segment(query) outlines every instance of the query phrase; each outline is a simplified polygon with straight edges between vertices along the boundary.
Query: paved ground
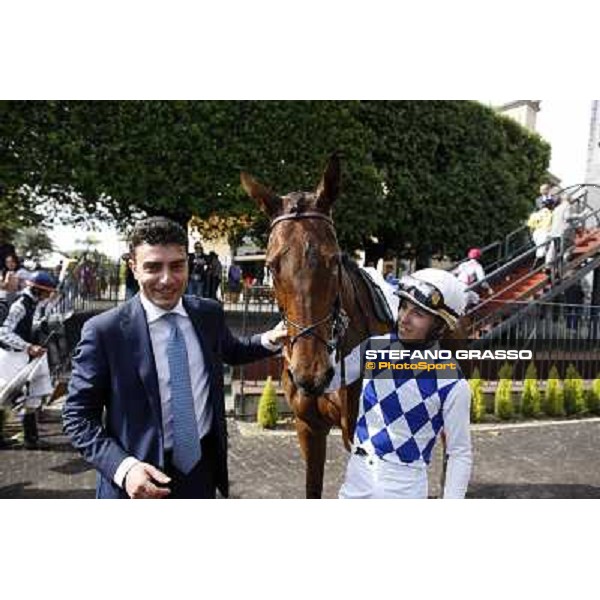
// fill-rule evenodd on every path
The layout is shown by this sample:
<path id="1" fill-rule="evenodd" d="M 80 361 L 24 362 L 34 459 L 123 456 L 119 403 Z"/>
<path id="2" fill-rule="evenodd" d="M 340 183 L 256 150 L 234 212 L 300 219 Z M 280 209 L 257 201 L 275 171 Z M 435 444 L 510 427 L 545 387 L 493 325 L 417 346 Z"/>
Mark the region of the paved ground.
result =
<path id="1" fill-rule="evenodd" d="M 468 496 L 478 498 L 600 498 L 600 419 L 587 420 L 495 426 L 483 425 L 473 427 L 474 453 L 474 472 Z M 91 498 L 94 494 L 95 473 L 71 448 L 61 432 L 59 410 L 46 409 L 41 422 L 41 432 L 50 447 L 46 450 L 28 451 L 20 449 L 0 450 L 0 498 Z M 229 420 L 231 495 L 235 498 L 303 498 L 304 472 L 295 436 L 291 431 L 262 432 L 256 425 Z M 328 498 L 335 497 L 341 481 L 346 460 L 339 433 L 333 432 L 330 437 L 324 496 Z M 439 455 L 432 466 L 430 494 L 439 495 Z"/>

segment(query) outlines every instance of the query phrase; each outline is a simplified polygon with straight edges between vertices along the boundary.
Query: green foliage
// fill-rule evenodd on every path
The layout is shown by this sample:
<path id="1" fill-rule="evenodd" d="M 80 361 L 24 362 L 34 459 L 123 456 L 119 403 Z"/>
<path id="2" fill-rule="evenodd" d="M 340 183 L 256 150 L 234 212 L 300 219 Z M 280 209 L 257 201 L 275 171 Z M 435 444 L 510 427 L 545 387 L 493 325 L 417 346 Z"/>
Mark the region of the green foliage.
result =
<path id="1" fill-rule="evenodd" d="M 15 246 L 19 256 L 36 260 L 39 260 L 41 256 L 54 250 L 54 245 L 52 241 L 45 231 L 33 227 L 30 227 L 19 230 L 14 237 Z"/>
<path id="2" fill-rule="evenodd" d="M 22 194 L 19 194 L 5 188 L 0 178 L 0 243 L 5 242 L 13 242 L 17 233 L 24 228 L 36 226 L 44 219 L 35 209 L 34 203 Z"/>
<path id="3" fill-rule="evenodd" d="M 569 364 L 566 372 L 564 386 L 564 407 L 566 415 L 573 415 L 582 413 L 586 411 L 586 401 L 583 380 L 574 365 Z"/>
<path id="4" fill-rule="evenodd" d="M 170 216 L 183 223 L 193 216 L 260 214 L 239 186 L 239 170 L 247 170 L 278 193 L 315 189 L 326 158 L 334 149 L 343 152 L 341 196 L 334 207 L 338 238 L 347 251 L 368 247 L 371 236 L 378 237 L 380 253 L 391 252 L 404 256 L 461 255 L 469 245 L 482 245 L 508 232 L 525 218 L 549 162 L 549 146 L 536 135 L 481 104 L 469 101 L 104 101 L 4 101 L 0 103 L 0 140 L 7 142 L 7 158 L 0 163 L 0 180 L 7 190 L 25 187 L 71 208 L 78 219 L 100 216 L 98 206 L 124 226 L 140 211 Z M 266 230 L 264 218 L 250 232 L 261 236 Z"/>
<path id="5" fill-rule="evenodd" d="M 273 428 L 277 425 L 278 415 L 277 396 L 276 391 L 270 376 L 269 375 L 264 387 L 259 401 L 257 417 L 258 423 L 264 428 Z"/>
<path id="6" fill-rule="evenodd" d="M 587 403 L 587 408 L 589 412 L 596 415 L 600 414 L 600 373 L 594 380 L 591 387 L 588 391 L 586 399 Z"/>
<path id="7" fill-rule="evenodd" d="M 564 392 L 557 368 L 554 364 L 550 371 L 548 378 L 544 404 L 544 410 L 547 415 L 552 416 L 564 416 L 565 412 L 564 407 Z"/>
<path id="8" fill-rule="evenodd" d="M 500 370 L 498 378 L 498 386 L 495 393 L 494 412 L 497 417 L 503 420 L 510 420 L 514 415 L 514 405 L 512 397 L 512 367 L 509 363 L 505 363 Z"/>
<path id="9" fill-rule="evenodd" d="M 469 382 L 472 394 L 471 403 L 471 422 L 480 422 L 486 411 L 485 400 L 482 388 L 482 382 L 479 370 L 475 368 Z"/>
<path id="10" fill-rule="evenodd" d="M 549 146 L 535 134 L 530 133 L 509 118 L 499 116 L 491 109 L 476 102 L 429 101 L 425 102 L 386 102 L 361 102 L 361 118 L 375 134 L 374 163 L 379 172 L 385 173 L 385 181 L 388 192 L 385 201 L 390 208 L 387 221 L 382 222 L 377 236 L 402 254 L 462 257 L 466 247 L 483 245 L 506 234 L 520 224 L 531 209 L 531 199 L 544 175 L 549 161 Z"/>
<path id="11" fill-rule="evenodd" d="M 538 416 L 541 412 L 541 394 L 538 386 L 537 371 L 534 363 L 532 361 L 527 368 L 521 400 L 521 411 L 523 416 L 530 417 Z"/>

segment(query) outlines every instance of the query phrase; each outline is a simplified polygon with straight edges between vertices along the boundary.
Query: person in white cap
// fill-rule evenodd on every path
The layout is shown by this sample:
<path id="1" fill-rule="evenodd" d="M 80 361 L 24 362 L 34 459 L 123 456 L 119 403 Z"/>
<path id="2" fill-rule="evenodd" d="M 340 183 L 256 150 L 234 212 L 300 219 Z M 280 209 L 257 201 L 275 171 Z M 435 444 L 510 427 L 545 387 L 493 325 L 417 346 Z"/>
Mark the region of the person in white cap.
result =
<path id="1" fill-rule="evenodd" d="M 4 322 L 0 324 L 0 389 L 6 385 L 32 360 L 40 358 L 39 363 L 32 375 L 24 402 L 23 427 L 25 449 L 37 449 L 44 446 L 39 440 L 36 414 L 42 403 L 42 399 L 53 391 L 45 348 L 35 343 L 33 339 L 33 322 L 36 309 L 53 295 L 56 289 L 55 279 L 46 271 L 37 271 L 29 274 L 25 288 L 12 303 Z M 2 437 L 1 426 L 4 420 L 4 413 L 0 417 L 0 448 L 8 444 Z M 0 406 L 0 412 L 4 408 Z"/>
<path id="2" fill-rule="evenodd" d="M 436 440 L 443 431 L 446 436 L 448 463 L 443 498 L 464 498 L 470 477 L 472 461 L 470 433 L 470 388 L 455 359 L 430 358 L 440 352 L 440 340 L 456 329 L 459 318 L 464 314 L 466 302 L 464 285 L 446 271 L 428 268 L 401 279 L 398 294 L 400 301 L 396 330 L 386 335 L 371 337 L 345 358 L 345 385 L 363 377 L 363 381 L 351 454 L 339 496 L 346 499 L 363 498 L 428 498 L 427 469 Z M 394 350 L 405 351 L 401 360 L 388 360 L 401 368 L 379 368 L 381 358 L 371 362 L 364 359 L 375 351 L 387 353 Z M 342 385 L 340 378 L 341 369 L 338 363 L 335 376 L 327 391 L 333 391 Z M 430 357 L 425 361 L 420 359 L 424 354 Z"/>

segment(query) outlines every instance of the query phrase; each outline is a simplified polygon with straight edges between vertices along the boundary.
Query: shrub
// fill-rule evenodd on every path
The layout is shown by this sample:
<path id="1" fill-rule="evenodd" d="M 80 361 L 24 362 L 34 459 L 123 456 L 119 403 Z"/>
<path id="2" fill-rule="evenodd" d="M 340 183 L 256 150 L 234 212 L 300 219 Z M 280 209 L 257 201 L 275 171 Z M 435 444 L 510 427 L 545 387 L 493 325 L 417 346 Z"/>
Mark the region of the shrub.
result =
<path id="1" fill-rule="evenodd" d="M 471 403 L 471 422 L 480 422 L 486 411 L 485 401 L 482 388 L 482 382 L 479 370 L 475 368 L 469 382 L 472 394 Z"/>
<path id="2" fill-rule="evenodd" d="M 538 386 L 537 371 L 534 363 L 532 361 L 528 367 L 526 372 L 521 401 L 521 411 L 524 416 L 529 417 L 533 417 L 538 416 L 541 412 L 541 394 Z"/>
<path id="3" fill-rule="evenodd" d="M 564 394 L 562 384 L 560 380 L 558 371 L 555 365 L 553 365 L 549 374 L 544 405 L 544 409 L 547 415 L 552 416 L 564 416 Z"/>
<path id="4" fill-rule="evenodd" d="M 564 385 L 564 407 L 566 415 L 573 415 L 582 413 L 586 411 L 586 403 L 583 380 L 574 365 L 569 364 L 566 373 Z"/>
<path id="5" fill-rule="evenodd" d="M 514 406 L 512 398 L 512 367 L 506 362 L 500 370 L 498 384 L 495 395 L 494 412 L 496 416 L 503 420 L 510 420 L 514 415 Z"/>
<path id="6" fill-rule="evenodd" d="M 588 390 L 587 399 L 587 408 L 590 413 L 596 414 L 600 414 L 600 374 L 598 374 L 592 383 L 592 387 Z"/>
<path id="7" fill-rule="evenodd" d="M 259 401 L 257 417 L 258 423 L 264 428 L 274 428 L 277 423 L 278 417 L 277 394 L 270 375 L 266 382 Z"/>

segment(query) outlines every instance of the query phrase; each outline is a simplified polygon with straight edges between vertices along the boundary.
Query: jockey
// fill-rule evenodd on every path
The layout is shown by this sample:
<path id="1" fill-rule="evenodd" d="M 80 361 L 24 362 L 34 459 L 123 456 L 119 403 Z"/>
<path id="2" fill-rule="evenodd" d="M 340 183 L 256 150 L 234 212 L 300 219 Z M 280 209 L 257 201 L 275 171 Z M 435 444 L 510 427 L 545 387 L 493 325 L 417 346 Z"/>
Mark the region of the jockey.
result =
<path id="1" fill-rule="evenodd" d="M 478 248 L 471 248 L 468 252 L 467 261 L 461 263 L 456 269 L 454 273 L 455 275 L 465 286 L 470 287 L 479 282 L 481 287 L 487 291 L 488 295 L 493 295 L 493 290 L 487 281 L 485 281 L 485 273 L 482 266 L 479 261 L 481 257 L 481 250 Z"/>
<path id="2" fill-rule="evenodd" d="M 28 385 L 28 392 L 24 402 L 23 430 L 25 448 L 34 449 L 39 447 L 36 412 L 41 405 L 42 398 L 52 392 L 48 363 L 45 348 L 33 343 L 33 322 L 36 309 L 51 297 L 56 289 L 56 284 L 52 276 L 44 271 L 37 271 L 28 275 L 25 289 L 14 300 L 4 321 L 0 326 L 0 388 L 7 384 L 16 375 L 33 359 L 42 357 Z M 0 408 L 0 448 L 3 444 L 1 427 L 4 420 L 3 407 Z"/>
<path id="3" fill-rule="evenodd" d="M 400 301 L 396 331 L 372 337 L 352 351 L 345 359 L 345 382 L 340 382 L 341 368 L 336 364 L 336 374 L 327 391 L 333 391 L 362 377 L 363 381 L 353 442 L 344 482 L 339 492 L 339 498 L 428 498 L 427 469 L 435 442 L 443 429 L 446 437 L 448 464 L 444 498 L 464 498 L 469 481 L 472 461 L 469 425 L 471 391 L 455 359 L 433 358 L 440 349 L 440 339 L 456 330 L 458 319 L 464 314 L 466 301 L 464 287 L 453 275 L 443 270 L 427 268 L 401 279 L 398 294 Z M 402 351 L 403 360 L 392 359 L 392 351 Z M 373 358 L 373 352 L 389 358 Z M 424 362 L 419 356 L 430 356 Z"/>

